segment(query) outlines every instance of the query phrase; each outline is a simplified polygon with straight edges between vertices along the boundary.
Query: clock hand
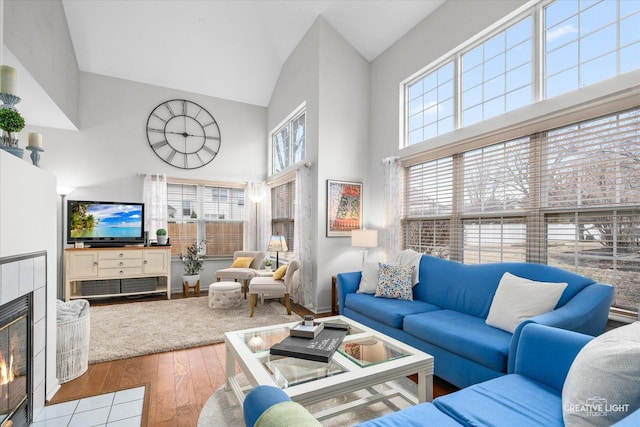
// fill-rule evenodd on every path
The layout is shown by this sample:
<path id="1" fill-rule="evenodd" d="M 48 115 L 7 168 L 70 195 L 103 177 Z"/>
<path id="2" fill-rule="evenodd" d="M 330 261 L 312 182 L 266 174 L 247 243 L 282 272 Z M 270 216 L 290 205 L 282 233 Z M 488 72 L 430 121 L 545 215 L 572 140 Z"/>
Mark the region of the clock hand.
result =
<path id="1" fill-rule="evenodd" d="M 196 136 L 198 135 L 189 134 L 185 132 L 179 132 L 167 131 L 164 133 L 175 134 L 180 135 L 185 137 L 192 136 Z"/>

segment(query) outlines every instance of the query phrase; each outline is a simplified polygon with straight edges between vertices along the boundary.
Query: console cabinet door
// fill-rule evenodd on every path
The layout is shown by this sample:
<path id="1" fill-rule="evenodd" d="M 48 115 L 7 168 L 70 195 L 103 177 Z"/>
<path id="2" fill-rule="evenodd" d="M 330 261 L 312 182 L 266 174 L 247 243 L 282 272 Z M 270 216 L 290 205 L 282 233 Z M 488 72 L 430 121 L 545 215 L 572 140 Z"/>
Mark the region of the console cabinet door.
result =
<path id="1" fill-rule="evenodd" d="M 76 278 L 86 278 L 97 277 L 98 273 L 98 251 L 79 251 L 77 252 L 67 252 L 67 263 L 66 261 L 67 276 L 69 279 Z"/>
<path id="2" fill-rule="evenodd" d="M 143 268 L 145 274 L 166 274 L 168 270 L 169 254 L 167 250 L 146 250 L 144 255 Z"/>

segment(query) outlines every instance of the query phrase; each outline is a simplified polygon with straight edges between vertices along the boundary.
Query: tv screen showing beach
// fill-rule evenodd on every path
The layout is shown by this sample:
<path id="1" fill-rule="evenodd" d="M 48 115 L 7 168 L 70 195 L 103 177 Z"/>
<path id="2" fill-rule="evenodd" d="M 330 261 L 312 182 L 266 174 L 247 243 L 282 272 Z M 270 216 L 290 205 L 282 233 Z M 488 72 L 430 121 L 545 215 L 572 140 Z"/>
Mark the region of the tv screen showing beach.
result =
<path id="1" fill-rule="evenodd" d="M 68 215 L 70 215 L 69 228 L 69 236 L 72 238 L 113 238 L 117 239 L 122 238 L 140 238 L 142 234 L 143 209 L 141 204 L 119 204 L 84 202 L 70 202 Z"/>

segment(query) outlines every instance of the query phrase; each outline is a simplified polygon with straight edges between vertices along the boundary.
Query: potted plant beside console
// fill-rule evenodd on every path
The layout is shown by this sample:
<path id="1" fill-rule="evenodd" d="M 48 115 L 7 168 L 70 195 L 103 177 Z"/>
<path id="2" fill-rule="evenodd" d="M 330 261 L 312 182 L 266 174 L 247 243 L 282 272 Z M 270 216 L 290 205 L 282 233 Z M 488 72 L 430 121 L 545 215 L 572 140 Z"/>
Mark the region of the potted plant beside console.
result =
<path id="1" fill-rule="evenodd" d="M 157 229 L 156 233 L 157 241 L 158 245 L 166 245 L 167 243 L 167 233 L 166 229 L 160 228 L 161 229 Z"/>
<path id="2" fill-rule="evenodd" d="M 199 285 L 200 273 L 203 269 L 204 257 L 200 253 L 200 247 L 195 243 L 194 243 L 188 247 L 186 254 L 180 253 L 179 257 L 182 262 L 184 267 L 183 284 L 183 294 L 188 294 L 188 289 L 192 287 L 196 287 L 196 295 L 199 295 Z"/>

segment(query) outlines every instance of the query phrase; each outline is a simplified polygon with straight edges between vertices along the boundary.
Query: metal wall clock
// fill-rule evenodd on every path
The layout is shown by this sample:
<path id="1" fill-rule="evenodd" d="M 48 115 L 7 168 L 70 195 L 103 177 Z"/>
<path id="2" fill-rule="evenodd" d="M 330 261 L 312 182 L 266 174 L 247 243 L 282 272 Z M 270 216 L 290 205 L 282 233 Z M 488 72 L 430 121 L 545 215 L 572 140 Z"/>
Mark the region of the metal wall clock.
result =
<path id="1" fill-rule="evenodd" d="M 219 127 L 213 116 L 201 106 L 191 101 L 180 99 L 174 99 L 159 104 L 150 114 L 147 121 L 146 130 L 148 142 L 155 153 L 164 161 L 173 166 L 184 169 L 192 169 L 199 168 L 211 162 L 219 152 L 221 145 L 221 135 Z"/>

